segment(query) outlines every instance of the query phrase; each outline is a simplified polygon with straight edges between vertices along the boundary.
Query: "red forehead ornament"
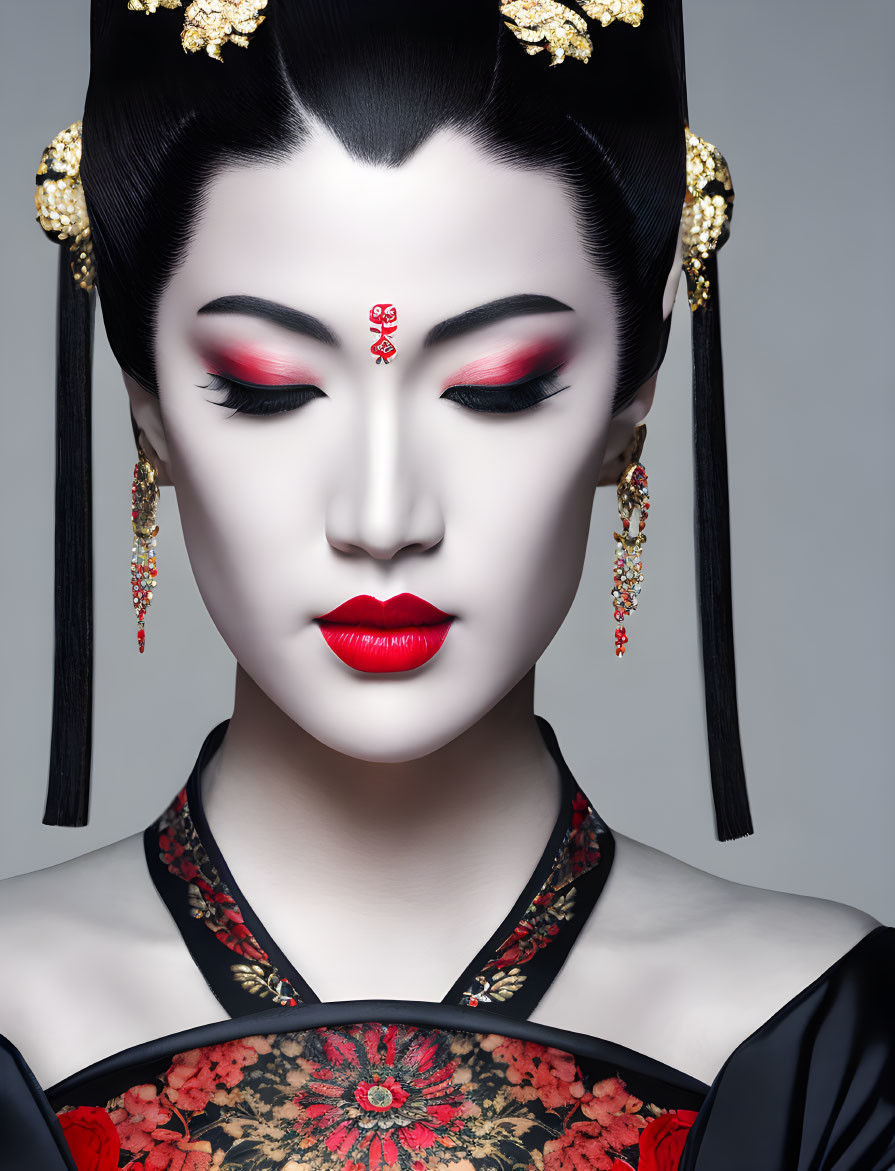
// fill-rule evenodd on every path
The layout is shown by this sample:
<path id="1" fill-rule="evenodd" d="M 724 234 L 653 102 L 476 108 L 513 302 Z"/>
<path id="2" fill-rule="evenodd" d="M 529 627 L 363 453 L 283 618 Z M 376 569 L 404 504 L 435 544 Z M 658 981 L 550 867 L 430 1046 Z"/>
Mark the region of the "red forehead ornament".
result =
<path id="1" fill-rule="evenodd" d="M 379 333 L 378 339 L 370 346 L 370 352 L 376 359 L 377 364 L 382 363 L 386 364 L 397 355 L 397 351 L 389 336 L 396 331 L 397 313 L 396 308 L 391 303 L 381 303 L 373 306 L 369 312 L 370 332 Z"/>

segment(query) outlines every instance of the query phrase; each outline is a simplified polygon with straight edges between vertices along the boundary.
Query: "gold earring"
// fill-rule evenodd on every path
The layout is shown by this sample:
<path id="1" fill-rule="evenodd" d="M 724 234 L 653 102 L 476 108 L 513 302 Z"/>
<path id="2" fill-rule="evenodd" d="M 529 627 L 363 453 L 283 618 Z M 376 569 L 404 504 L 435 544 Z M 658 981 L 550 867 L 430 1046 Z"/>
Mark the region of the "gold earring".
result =
<path id="1" fill-rule="evenodd" d="M 145 647 L 145 634 L 144 623 L 146 611 L 153 597 L 153 591 L 157 575 L 155 550 L 158 531 L 156 517 L 159 494 L 158 471 L 145 455 L 142 447 L 138 446 L 138 459 L 135 465 L 132 492 L 132 520 L 134 535 L 131 560 L 131 576 L 133 603 L 138 623 L 138 651 L 143 654 Z"/>
<path id="2" fill-rule="evenodd" d="M 617 493 L 621 531 L 614 533 L 616 544 L 614 564 L 612 597 L 616 624 L 615 637 L 615 652 L 617 657 L 624 656 L 628 639 L 624 622 L 637 606 L 643 580 L 641 549 L 646 540 L 644 531 L 649 510 L 648 476 L 640 460 L 646 436 L 646 425 L 641 423 L 635 430 L 630 460 L 618 480 Z M 631 517 L 635 509 L 639 511 L 638 527 L 635 534 L 631 535 Z"/>

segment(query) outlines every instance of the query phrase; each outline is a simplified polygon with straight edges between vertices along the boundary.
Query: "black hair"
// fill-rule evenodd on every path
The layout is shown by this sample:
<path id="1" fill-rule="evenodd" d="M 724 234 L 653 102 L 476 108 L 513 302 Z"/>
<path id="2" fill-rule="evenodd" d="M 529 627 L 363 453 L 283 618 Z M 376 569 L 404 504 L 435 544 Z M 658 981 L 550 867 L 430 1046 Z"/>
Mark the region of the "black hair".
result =
<path id="1" fill-rule="evenodd" d="M 419 0 L 269 0 L 264 21 L 246 49 L 227 44 L 222 62 L 180 49 L 178 14 L 162 11 L 150 17 L 129 10 L 121 0 L 93 0 L 90 80 L 84 112 L 81 172 L 92 231 L 103 317 L 112 350 L 120 366 L 150 393 L 157 393 L 154 353 L 155 312 L 161 292 L 186 247 L 204 188 L 219 169 L 232 163 L 286 158 L 306 140 L 312 121 L 321 122 L 354 157 L 383 166 L 399 166 L 436 131 L 449 127 L 468 134 L 488 155 L 512 165 L 545 170 L 565 182 L 578 216 L 583 246 L 611 286 L 620 325 L 620 348 L 614 407 L 625 406 L 663 361 L 670 322 L 662 319 L 663 293 L 677 248 L 686 183 L 684 129 L 687 117 L 680 0 L 648 0 L 641 26 L 590 24 L 593 52 L 588 64 L 570 60 L 552 67 L 547 51 L 531 58 L 506 25 L 497 0 L 456 0 L 449 6 L 419 4 Z M 717 813 L 719 793 L 728 792 L 724 776 L 743 776 L 737 732 L 734 765 L 724 759 L 733 738 L 722 734 L 726 750 L 711 755 Z M 719 837 L 751 833 L 744 785 L 734 780 L 734 816 L 718 820 Z M 714 589 L 712 629 L 730 629 L 729 604 Z M 705 669 L 719 670 L 712 633 Z M 727 526 L 725 481 L 723 515 L 712 520 L 711 532 Z M 721 666 L 733 680 L 732 644 Z M 720 353 L 716 377 L 705 393 L 720 386 Z M 48 800 L 46 822 L 58 812 Z M 57 752 L 50 771 L 64 767 Z M 712 421 L 717 450 L 719 418 Z"/>

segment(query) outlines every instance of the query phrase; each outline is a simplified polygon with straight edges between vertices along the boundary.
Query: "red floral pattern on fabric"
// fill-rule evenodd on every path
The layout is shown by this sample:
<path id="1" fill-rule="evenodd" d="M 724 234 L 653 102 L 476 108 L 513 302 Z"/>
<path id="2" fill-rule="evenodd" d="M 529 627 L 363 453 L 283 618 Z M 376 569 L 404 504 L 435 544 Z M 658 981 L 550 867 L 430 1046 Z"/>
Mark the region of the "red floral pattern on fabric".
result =
<path id="1" fill-rule="evenodd" d="M 600 863 L 599 833 L 603 825 L 585 795 L 579 789 L 574 796 L 571 823 L 560 845 L 550 874 L 530 903 L 522 919 L 498 947 L 494 956 L 485 963 L 463 995 L 461 1002 L 470 1007 L 510 999 L 527 978 L 520 968 L 527 963 L 560 932 L 561 924 L 574 917 L 576 891 L 572 883 Z"/>
<path id="2" fill-rule="evenodd" d="M 262 997 L 270 997 L 277 1004 L 291 1007 L 301 1002 L 295 988 L 276 971 L 267 953 L 244 922 L 242 912 L 215 868 L 202 844 L 193 822 L 185 789 L 182 789 L 158 822 L 159 834 L 158 840 L 159 856 L 171 874 L 188 884 L 187 895 L 193 917 L 202 921 L 214 934 L 220 943 L 237 955 L 252 962 L 247 965 L 230 965 L 233 976 L 245 989 Z"/>
<path id="3" fill-rule="evenodd" d="M 524 1168 L 541 1171 L 676 1171 L 694 1111 L 669 1111 L 632 1095 L 619 1075 L 595 1079 L 567 1051 L 493 1034 L 460 1033 L 408 1025 L 366 1023 L 241 1039 L 179 1053 L 153 1082 L 129 1086 L 102 1108 L 84 1106 L 59 1112 L 63 1129 L 83 1144 L 78 1171 L 286 1171 L 474 1171 L 476 1167 Z"/>
<path id="4" fill-rule="evenodd" d="M 526 981 L 525 967 L 575 916 L 576 880 L 599 864 L 601 857 L 599 838 L 603 825 L 582 791 L 574 792 L 569 826 L 558 848 L 549 875 L 510 934 L 499 945 L 461 995 L 459 1001 L 469 1007 L 506 1002 L 520 990 Z M 159 857 L 169 872 L 187 884 L 186 895 L 192 917 L 202 922 L 222 945 L 246 962 L 230 964 L 230 975 L 245 991 L 283 1006 L 293 1006 L 302 1002 L 294 986 L 277 971 L 270 957 L 244 921 L 243 913 L 211 860 L 196 830 L 184 787 L 157 823 Z"/>

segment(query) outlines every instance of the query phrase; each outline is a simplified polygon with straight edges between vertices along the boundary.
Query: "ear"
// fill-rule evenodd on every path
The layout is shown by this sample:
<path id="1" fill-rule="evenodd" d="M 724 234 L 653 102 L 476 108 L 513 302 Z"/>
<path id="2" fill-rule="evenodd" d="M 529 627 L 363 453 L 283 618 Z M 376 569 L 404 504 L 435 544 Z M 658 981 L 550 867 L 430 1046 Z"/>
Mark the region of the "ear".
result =
<path id="1" fill-rule="evenodd" d="M 611 420 L 598 486 L 616 484 L 621 474 L 628 465 L 633 448 L 633 432 L 635 427 L 644 421 L 652 405 L 658 374 L 654 374 L 638 391 L 633 400 Z M 679 233 L 677 246 L 663 294 L 663 320 L 667 319 L 673 308 L 680 282 L 682 270 L 682 225 Z"/>
<path id="2" fill-rule="evenodd" d="M 138 434 L 138 442 L 149 459 L 158 470 L 158 484 L 162 486 L 173 484 L 168 459 L 167 445 L 163 425 L 159 398 L 147 391 L 129 375 L 122 370 L 122 375 L 130 401 L 131 414 Z"/>
<path id="3" fill-rule="evenodd" d="M 644 421 L 652 405 L 658 374 L 656 373 L 640 387 L 633 399 L 620 411 L 614 416 L 610 422 L 603 462 L 597 486 L 616 484 L 620 476 L 630 461 L 630 455 L 633 449 L 635 427 Z"/>

